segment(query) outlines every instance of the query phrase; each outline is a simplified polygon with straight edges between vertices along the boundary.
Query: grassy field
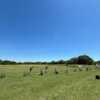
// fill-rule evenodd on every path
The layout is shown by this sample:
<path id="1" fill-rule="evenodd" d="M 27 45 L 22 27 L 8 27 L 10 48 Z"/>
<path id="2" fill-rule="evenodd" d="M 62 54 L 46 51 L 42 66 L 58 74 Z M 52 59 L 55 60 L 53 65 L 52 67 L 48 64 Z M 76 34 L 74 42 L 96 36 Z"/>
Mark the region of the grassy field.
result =
<path id="1" fill-rule="evenodd" d="M 40 69 L 44 69 L 45 65 L 33 65 L 33 69 L 30 75 L 28 72 L 30 66 L 28 65 L 0 65 L 0 77 L 1 75 L 0 82 L 0 100 L 100 100 L 100 82 L 99 80 L 95 80 L 95 76 L 96 74 L 100 74 L 100 70 L 98 70 L 92 67 L 89 71 L 87 71 L 84 69 L 83 71 L 79 71 L 76 67 L 77 71 L 74 72 L 74 68 L 68 68 L 68 72 L 66 72 L 66 66 L 62 65 L 49 65 L 49 68 L 47 73 L 46 73 L 42 76 L 39 75 L 40 71 Z M 55 66 L 59 73 L 58 75 L 54 74 L 54 70 Z M 3 76 L 5 77 L 2 77 Z"/>

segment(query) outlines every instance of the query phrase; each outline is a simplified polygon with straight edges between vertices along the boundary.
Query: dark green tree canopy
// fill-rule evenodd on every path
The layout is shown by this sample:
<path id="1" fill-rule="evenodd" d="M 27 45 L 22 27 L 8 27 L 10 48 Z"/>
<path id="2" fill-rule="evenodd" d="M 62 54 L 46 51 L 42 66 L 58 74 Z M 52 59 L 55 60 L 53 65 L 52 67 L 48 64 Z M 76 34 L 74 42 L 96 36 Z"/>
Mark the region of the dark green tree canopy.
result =
<path id="1" fill-rule="evenodd" d="M 87 55 L 80 55 L 80 56 L 72 58 L 66 62 L 69 64 L 89 64 L 87 65 L 92 64 L 94 63 L 94 60 L 90 57 Z"/>
<path id="2" fill-rule="evenodd" d="M 94 62 L 92 58 L 86 55 L 82 55 L 78 57 L 78 64 L 93 64 L 93 62 Z"/>

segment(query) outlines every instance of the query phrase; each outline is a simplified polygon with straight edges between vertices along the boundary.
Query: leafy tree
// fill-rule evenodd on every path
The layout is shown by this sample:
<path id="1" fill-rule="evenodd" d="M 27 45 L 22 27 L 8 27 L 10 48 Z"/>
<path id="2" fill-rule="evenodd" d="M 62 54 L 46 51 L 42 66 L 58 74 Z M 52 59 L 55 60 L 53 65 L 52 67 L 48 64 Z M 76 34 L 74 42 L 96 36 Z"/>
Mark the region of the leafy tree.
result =
<path id="1" fill-rule="evenodd" d="M 72 58 L 65 63 L 67 64 L 77 64 L 78 62 L 78 58 L 76 57 L 74 57 Z"/>
<path id="2" fill-rule="evenodd" d="M 78 57 L 78 64 L 93 64 L 93 62 L 94 62 L 92 58 L 86 55 L 82 55 Z"/>
<path id="3" fill-rule="evenodd" d="M 69 64 L 93 64 L 94 62 L 92 58 L 86 55 L 80 55 L 80 56 L 72 58 L 65 63 Z"/>

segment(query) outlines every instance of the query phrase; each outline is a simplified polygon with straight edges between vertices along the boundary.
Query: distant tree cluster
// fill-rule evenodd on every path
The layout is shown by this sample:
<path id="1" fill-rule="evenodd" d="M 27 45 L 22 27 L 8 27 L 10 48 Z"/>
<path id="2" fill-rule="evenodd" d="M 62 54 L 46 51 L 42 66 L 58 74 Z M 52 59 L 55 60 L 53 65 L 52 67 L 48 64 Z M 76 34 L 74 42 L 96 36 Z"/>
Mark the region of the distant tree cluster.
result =
<path id="1" fill-rule="evenodd" d="M 80 55 L 80 56 L 72 58 L 65 63 L 70 64 L 84 64 L 89 65 L 94 64 L 94 60 L 90 57 L 86 55 Z"/>
<path id="2" fill-rule="evenodd" d="M 60 61 L 52 61 L 48 63 L 50 64 L 65 64 L 67 62 L 63 60 L 58 60 Z"/>
<path id="3" fill-rule="evenodd" d="M 0 64 L 3 65 L 14 64 L 18 64 L 14 61 L 4 60 L 0 60 Z"/>
<path id="4" fill-rule="evenodd" d="M 49 63 L 51 64 L 82 64 L 89 65 L 97 63 L 92 59 L 92 58 L 87 55 L 81 55 L 77 57 L 74 57 L 66 61 L 65 60 L 53 61 Z"/>
<path id="5" fill-rule="evenodd" d="M 90 57 L 87 55 L 79 55 L 81 56 L 70 58 L 72 59 L 66 60 L 53 61 L 49 62 L 20 62 L 5 60 L 0 60 L 0 64 L 2 65 L 15 64 L 84 64 L 89 65 L 93 64 L 100 63 L 100 61 L 96 62 Z"/>
<path id="6" fill-rule="evenodd" d="M 97 61 L 94 63 L 99 64 L 100 64 L 100 61 Z"/>

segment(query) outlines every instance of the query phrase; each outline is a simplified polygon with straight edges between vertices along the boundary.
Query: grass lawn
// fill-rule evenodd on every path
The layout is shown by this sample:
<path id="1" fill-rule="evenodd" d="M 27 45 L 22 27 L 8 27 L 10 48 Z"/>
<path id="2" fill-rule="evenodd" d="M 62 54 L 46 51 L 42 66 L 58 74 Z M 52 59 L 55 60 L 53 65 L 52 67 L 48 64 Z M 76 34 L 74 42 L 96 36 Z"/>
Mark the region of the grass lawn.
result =
<path id="1" fill-rule="evenodd" d="M 69 72 L 67 74 L 66 70 L 65 72 L 66 66 L 62 65 L 50 65 L 48 69 L 48 72 L 46 73 L 42 76 L 39 75 L 40 71 L 40 69 L 45 67 L 45 65 L 33 65 L 33 69 L 31 73 L 32 74 L 28 74 L 29 69 L 29 65 L 0 65 L 0 73 L 2 73 L 6 75 L 6 77 L 4 78 L 0 78 L 0 100 L 100 100 L 100 82 L 99 80 L 95 80 L 95 76 L 96 74 L 100 74 L 100 70 L 99 70 L 92 68 L 92 70 L 86 71 L 87 70 L 81 71 L 77 70 L 76 72 L 72 71 L 75 69 L 73 68 L 69 68 Z M 59 74 L 54 74 L 54 70 L 55 66 L 59 72 Z M 23 75 L 26 74 L 25 76 Z"/>

